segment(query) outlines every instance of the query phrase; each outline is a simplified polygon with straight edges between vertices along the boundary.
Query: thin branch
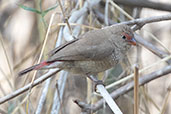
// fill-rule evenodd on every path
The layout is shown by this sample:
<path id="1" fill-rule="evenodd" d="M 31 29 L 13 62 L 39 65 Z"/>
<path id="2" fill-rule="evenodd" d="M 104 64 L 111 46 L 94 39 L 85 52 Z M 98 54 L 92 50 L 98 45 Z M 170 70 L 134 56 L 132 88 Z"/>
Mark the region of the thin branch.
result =
<path id="1" fill-rule="evenodd" d="M 83 112 L 91 113 L 91 110 L 90 110 L 93 106 L 94 105 L 83 103 L 85 102 L 81 102 L 81 101 L 77 99 L 73 101 L 75 102 L 73 103 L 75 103 L 82 109 L 82 113 Z"/>
<path id="2" fill-rule="evenodd" d="M 123 114 L 118 106 L 112 98 L 103 85 L 97 85 L 97 88 L 100 93 L 103 97 L 104 100 L 105 98 L 105 101 L 113 112 L 115 114 Z"/>
<path id="3" fill-rule="evenodd" d="M 147 23 L 156 22 L 166 20 L 170 20 L 171 18 L 171 14 L 167 15 L 161 16 L 159 16 L 147 18 L 138 19 L 131 21 L 120 23 L 121 24 L 130 24 L 128 25 L 132 24 Z M 17 90 L 14 92 L 0 99 L 0 104 L 1 104 L 19 95 L 28 90 L 28 89 L 31 85 L 29 84 L 25 86 L 26 87 L 21 88 L 18 90 Z M 60 71 L 58 70 L 56 70 L 52 72 L 49 72 L 41 77 L 34 81 L 33 86 L 35 86 L 42 82 L 53 75 L 54 74 Z M 162 58 L 164 54 L 164 56 L 168 54 L 161 52 L 163 53 L 159 53 L 159 54 Z M 167 70 L 169 69 L 167 69 L 162 71 L 166 74 L 165 72 L 169 72 Z M 131 85 L 127 85 L 128 87 Z M 157 72 L 161 73 L 159 72 L 158 70 Z"/>
<path id="4" fill-rule="evenodd" d="M 165 48 L 163 49 L 168 53 L 170 53 L 170 50 L 163 44 L 165 43 L 163 43 L 154 35 L 152 33 L 145 30 L 143 30 L 146 34 L 147 32 L 147 36 L 148 34 L 152 39 L 153 40 L 154 39 L 157 43 L 161 44 L 159 45 L 163 47 L 161 48 Z"/>
<path id="5" fill-rule="evenodd" d="M 7 64 L 9 68 L 10 72 L 10 75 L 13 76 L 13 71 L 12 67 L 10 63 L 9 57 L 5 48 L 4 44 L 1 33 L 0 36 L 0 42 L 4 53 L 6 58 Z M 13 88 L 12 87 L 12 89 L 13 89 Z"/>
<path id="6" fill-rule="evenodd" d="M 139 114 L 139 82 L 138 84 L 139 76 L 139 72 L 138 65 L 136 65 L 134 69 L 134 114 Z"/>
<path id="7" fill-rule="evenodd" d="M 169 56 L 170 54 L 163 51 L 159 49 L 149 42 L 144 39 L 140 36 L 136 34 L 134 34 L 135 38 L 137 42 L 145 47 L 153 53 L 159 57 L 162 58 Z M 171 63 L 171 59 L 167 60 L 168 63 L 170 64 Z"/>
<path id="8" fill-rule="evenodd" d="M 88 10 L 94 6 L 95 5 L 99 3 L 101 1 L 99 0 L 89 0 L 85 1 L 85 2 L 82 8 L 78 10 L 73 12 L 70 17 L 68 21 L 70 22 L 68 23 L 75 23 L 78 19 L 84 15 L 86 15 Z M 68 27 L 65 27 L 64 30 L 64 37 L 66 41 L 69 41 L 73 39 L 73 38 L 69 33 Z"/>
<path id="9" fill-rule="evenodd" d="M 55 15 L 55 14 L 54 12 L 51 16 L 49 25 L 47 30 L 43 44 L 41 52 L 37 63 L 40 63 L 42 57 L 44 52 L 47 41 L 50 31 L 50 29 L 52 25 L 53 20 Z M 31 85 L 33 84 L 36 76 L 37 70 L 36 70 L 33 75 L 31 83 Z M 30 96 L 31 91 L 32 87 L 33 86 L 30 86 L 29 93 L 28 95 Z"/>
<path id="10" fill-rule="evenodd" d="M 145 84 L 150 82 L 151 81 L 161 77 L 170 73 L 171 73 L 171 65 L 167 66 L 161 69 L 151 73 L 144 76 L 141 76 L 139 79 L 139 86 L 141 86 Z M 96 104 L 92 105 L 87 104 L 80 101 L 76 100 L 76 103 L 84 109 L 86 109 L 86 112 L 95 112 L 103 107 L 104 99 L 100 99 L 102 100 L 99 100 Z M 114 91 L 110 94 L 113 99 L 115 99 L 124 94 L 132 90 L 134 86 L 134 82 L 132 81 L 127 84 L 121 87 Z"/>
<path id="11" fill-rule="evenodd" d="M 61 104 L 64 92 L 64 89 L 65 87 L 68 74 L 69 73 L 65 71 L 61 71 L 60 74 L 60 75 L 59 79 L 57 83 L 58 83 L 58 90 L 57 88 L 54 94 L 53 104 L 51 112 L 51 114 L 58 114 L 60 109 Z"/>
<path id="12" fill-rule="evenodd" d="M 171 73 L 171 65 L 167 66 L 161 69 L 151 73 L 147 75 L 143 76 L 139 78 L 139 85 L 141 86 L 153 80 L 161 77 L 170 73 Z M 121 95 L 126 94 L 124 93 L 128 93 L 127 92 L 132 90 L 134 85 L 133 81 L 119 88 L 113 92 L 111 94 L 112 98 L 115 99 Z M 98 109 L 102 108 L 104 100 L 105 99 L 103 99 L 99 100 L 96 104 L 94 104 L 92 108 L 93 112 L 97 111 Z"/>
<path id="13" fill-rule="evenodd" d="M 144 18 L 140 18 L 129 21 L 118 23 L 119 24 L 124 24 L 131 25 L 138 24 L 136 25 L 151 23 L 155 22 L 166 21 L 171 20 L 171 14 L 166 14 L 168 15 L 156 16 Z M 135 30 L 137 30 L 136 28 Z"/>
<path id="14" fill-rule="evenodd" d="M 54 93 L 53 107 L 52 108 L 51 113 L 58 113 L 61 105 L 61 102 L 59 102 L 60 100 L 58 99 L 62 99 L 63 93 L 64 93 L 64 89 L 66 82 L 67 76 L 67 72 L 62 71 L 62 73 L 60 73 L 60 76 L 58 80 L 59 92 L 60 92 L 59 95 L 57 94 L 58 92 L 57 88 L 56 91 Z M 63 33 L 63 27 L 61 27 L 59 32 L 58 37 L 56 44 L 56 48 L 57 47 L 62 43 Z"/>
<path id="15" fill-rule="evenodd" d="M 36 110 L 35 114 L 41 114 L 41 112 L 43 108 L 43 106 L 45 102 L 48 91 L 49 86 L 51 81 L 51 78 L 50 78 L 46 80 L 45 83 L 43 90 L 41 94 L 40 100 L 39 101 L 38 106 Z"/>
<path id="16" fill-rule="evenodd" d="M 109 0 L 111 4 L 123 14 L 129 19 L 133 20 L 134 18 L 130 15 L 124 10 L 119 6 L 111 0 Z"/>
<path id="17" fill-rule="evenodd" d="M 171 89 L 170 86 L 167 90 L 167 93 L 164 100 L 163 106 L 162 106 L 160 114 L 165 114 L 167 106 L 168 106 L 170 95 L 171 97 Z"/>
<path id="18" fill-rule="evenodd" d="M 103 13 L 102 13 L 97 9 L 92 8 L 94 9 L 92 10 L 96 17 L 99 22 L 104 23 L 106 22 L 104 22 L 105 18 L 105 17 Z M 109 18 L 108 19 L 109 26 L 110 25 L 116 24 L 116 22 L 115 22 Z"/>
<path id="19" fill-rule="evenodd" d="M 104 13 L 105 11 L 105 16 L 104 21 L 107 26 L 109 25 L 108 19 L 109 11 L 109 0 L 106 0 L 105 6 L 104 10 L 105 9 Z"/>
<path id="20" fill-rule="evenodd" d="M 36 110 L 36 114 L 40 114 L 42 110 L 44 103 L 46 99 L 46 97 L 48 90 L 49 85 L 51 81 L 51 77 L 50 79 L 46 80 L 42 93 L 40 98 L 38 106 Z M 51 16 L 50 23 L 48 29 L 49 30 L 46 32 L 50 33 L 48 31 L 51 31 L 50 30 L 50 29 L 54 19 L 54 17 L 56 13 L 53 13 Z M 47 38 L 48 36 L 46 33 Z M 58 44 L 57 46 L 59 46 Z"/>
<path id="21" fill-rule="evenodd" d="M 28 85 L 27 85 L 17 90 L 12 93 L 7 95 L 7 96 L 0 98 L 0 104 L 7 102 L 7 101 L 16 97 L 20 95 L 28 90 L 29 90 L 29 89 L 31 86 L 34 87 L 39 84 L 46 80 L 47 79 L 51 77 L 60 71 L 61 70 L 55 69 L 56 70 L 53 69 L 49 71 L 52 71 L 45 74 L 39 78 L 34 81 L 32 86 L 30 82 Z"/>
<path id="22" fill-rule="evenodd" d="M 112 0 L 115 2 L 119 4 L 131 6 L 135 7 L 150 8 L 158 10 L 169 11 L 171 11 L 171 4 L 164 3 L 154 2 L 149 0 L 143 1 L 145 0 Z"/>
<path id="23" fill-rule="evenodd" d="M 61 0 L 58 0 L 59 5 L 61 9 L 63 16 L 66 21 L 68 27 L 70 31 L 70 34 L 72 34 L 72 29 L 69 23 L 68 19 L 65 14 L 64 10 L 62 6 Z"/>
<path id="24" fill-rule="evenodd" d="M 141 73 L 147 70 L 148 69 L 149 71 L 150 68 L 160 64 L 162 62 L 163 62 L 167 61 L 171 59 L 171 55 L 170 55 L 166 57 L 148 66 L 140 70 L 139 69 L 139 73 Z M 135 75 L 131 74 L 127 76 L 111 84 L 106 86 L 107 89 L 111 88 L 117 85 L 129 80 L 133 78 L 133 76 Z"/>

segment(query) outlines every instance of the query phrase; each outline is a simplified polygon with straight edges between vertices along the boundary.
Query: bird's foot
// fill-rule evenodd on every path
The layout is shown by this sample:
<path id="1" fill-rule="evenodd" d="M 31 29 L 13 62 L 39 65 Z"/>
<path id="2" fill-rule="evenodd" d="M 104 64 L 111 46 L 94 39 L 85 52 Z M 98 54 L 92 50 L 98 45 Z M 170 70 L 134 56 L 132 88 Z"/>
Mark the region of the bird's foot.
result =
<path id="1" fill-rule="evenodd" d="M 96 87 L 97 89 L 97 85 L 101 85 L 105 86 L 102 80 L 98 80 L 95 76 L 89 75 L 88 74 L 88 78 L 94 82 L 95 83 L 94 90 L 96 93 L 97 91 Z"/>
<path id="2" fill-rule="evenodd" d="M 95 82 L 94 90 L 97 94 L 98 92 L 97 91 L 97 87 L 98 85 L 102 85 L 105 86 L 105 85 L 102 80 L 95 80 L 97 81 L 93 81 Z"/>

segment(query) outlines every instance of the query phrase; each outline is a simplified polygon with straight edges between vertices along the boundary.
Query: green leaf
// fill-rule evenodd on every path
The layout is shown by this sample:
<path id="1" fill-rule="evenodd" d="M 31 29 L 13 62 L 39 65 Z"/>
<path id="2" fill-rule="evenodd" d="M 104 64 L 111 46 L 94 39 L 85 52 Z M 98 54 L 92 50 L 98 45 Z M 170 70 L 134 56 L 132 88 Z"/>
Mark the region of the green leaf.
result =
<path id="1" fill-rule="evenodd" d="M 48 12 L 54 9 L 59 5 L 57 3 L 56 5 L 49 8 L 42 12 L 42 16 L 44 17 Z"/>
<path id="2" fill-rule="evenodd" d="M 34 8 L 29 7 L 19 4 L 20 8 L 21 8 L 28 11 L 34 12 L 38 14 L 41 14 L 41 12 Z"/>

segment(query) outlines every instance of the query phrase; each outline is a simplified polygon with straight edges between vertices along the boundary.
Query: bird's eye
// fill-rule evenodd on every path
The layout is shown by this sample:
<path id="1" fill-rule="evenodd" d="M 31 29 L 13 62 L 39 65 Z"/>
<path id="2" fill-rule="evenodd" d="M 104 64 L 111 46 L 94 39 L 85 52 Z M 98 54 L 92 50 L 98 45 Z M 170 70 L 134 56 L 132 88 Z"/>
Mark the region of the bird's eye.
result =
<path id="1" fill-rule="evenodd" d="M 125 34 L 124 36 L 123 34 L 122 39 L 124 39 L 125 41 L 126 38 Z"/>

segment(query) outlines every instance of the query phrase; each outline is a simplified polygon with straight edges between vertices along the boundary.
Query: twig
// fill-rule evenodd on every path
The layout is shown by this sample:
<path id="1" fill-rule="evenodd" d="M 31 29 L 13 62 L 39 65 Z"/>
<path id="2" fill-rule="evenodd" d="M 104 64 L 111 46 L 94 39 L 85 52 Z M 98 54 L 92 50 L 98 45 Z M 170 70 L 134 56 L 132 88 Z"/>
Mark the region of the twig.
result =
<path id="1" fill-rule="evenodd" d="M 142 30 L 145 32 L 153 39 L 163 47 L 167 53 L 170 53 L 169 49 L 160 41 L 157 37 L 150 32 L 146 31 L 148 30 Z"/>
<path id="2" fill-rule="evenodd" d="M 73 36 L 77 38 L 78 37 L 81 30 L 81 26 L 75 26 L 73 30 Z M 80 24 L 79 25 L 83 24 L 83 21 L 84 23 L 86 16 L 87 18 L 87 14 L 83 15 L 78 19 L 76 23 L 78 24 L 76 25 Z M 94 26 L 94 28 L 95 28 L 95 27 Z"/>
<path id="3" fill-rule="evenodd" d="M 100 2 L 100 0 L 89 0 L 85 1 L 85 2 L 82 8 L 78 10 L 73 12 L 70 17 L 68 21 L 70 22 L 68 23 L 74 23 L 81 17 L 86 14 L 89 8 L 93 8 L 92 7 Z M 64 37 L 66 41 L 69 41 L 73 39 L 73 37 L 69 34 L 68 29 L 68 27 L 65 27 L 64 30 Z"/>
<path id="4" fill-rule="evenodd" d="M 61 96 L 60 93 L 59 88 L 58 81 L 57 79 L 55 86 L 56 86 L 56 90 L 57 96 L 55 93 L 54 99 L 54 101 L 58 101 L 55 99 L 56 97 L 56 95 L 59 100 L 60 106 L 61 104 L 62 106 L 62 102 L 63 102 L 60 96 Z M 60 111 L 59 113 L 64 114 L 63 109 L 63 108 L 61 105 Z M 62 72 L 61 74 L 63 75 Z M 56 102 L 56 104 L 57 104 L 57 103 Z"/>
<path id="5" fill-rule="evenodd" d="M 160 78 L 160 77 L 168 74 L 171 73 L 171 65 L 170 65 L 168 66 L 167 66 L 161 69 L 151 73 L 147 75 L 143 76 L 139 78 L 139 85 L 141 86 L 155 79 Z M 129 83 L 119 88 L 113 92 L 111 94 L 112 98 L 114 99 L 120 96 L 121 95 L 122 95 L 133 89 L 134 83 L 132 82 Z M 101 108 L 103 104 L 104 100 L 105 99 L 103 99 L 99 100 L 96 104 L 95 103 L 92 109 L 93 111 L 94 112 Z"/>
<path id="6" fill-rule="evenodd" d="M 61 0 L 58 0 L 59 5 L 61 9 L 63 16 L 66 21 L 68 27 L 70 31 L 70 34 L 72 34 L 72 29 L 70 25 L 67 17 L 66 16 L 61 3 Z"/>
<path id="7" fill-rule="evenodd" d="M 1 68 L 0 67 L 0 71 L 4 77 L 10 87 L 10 88 L 13 92 L 13 88 L 12 83 L 11 83 L 9 78 L 8 75 L 7 76 Z"/>
<path id="8" fill-rule="evenodd" d="M 171 55 L 169 56 L 164 58 L 146 67 L 140 70 L 139 69 L 139 73 L 141 73 L 154 66 L 159 64 L 160 63 L 171 59 Z M 133 78 L 133 76 L 135 75 L 131 74 L 127 76 L 126 77 L 119 80 L 118 81 L 111 84 L 105 87 L 108 89 L 115 86 L 128 80 L 132 78 Z"/>
<path id="9" fill-rule="evenodd" d="M 27 95 L 22 101 L 23 102 L 21 102 L 17 105 L 18 106 L 14 108 L 11 114 L 16 114 L 17 112 L 23 104 L 27 101 L 28 97 Z"/>
<path id="10" fill-rule="evenodd" d="M 86 112 L 90 113 L 91 111 L 91 107 L 92 109 L 93 105 L 87 104 L 83 102 L 82 102 L 79 100 L 74 100 L 74 104 L 75 102 L 82 110 L 82 112 Z"/>
<path id="11" fill-rule="evenodd" d="M 42 110 L 44 102 L 45 102 L 47 93 L 48 92 L 48 88 L 51 81 L 51 79 L 47 79 L 49 80 L 46 80 L 42 93 L 40 98 L 39 103 L 36 110 L 36 114 L 40 114 Z M 48 29 L 49 30 L 46 32 L 50 33 L 48 31 L 50 31 L 51 26 L 55 15 L 57 13 L 53 13 L 51 16 L 50 23 Z M 46 35 L 46 40 L 48 36 L 48 35 L 47 33 Z M 45 46 L 45 43 L 44 44 Z"/>
<path id="12" fill-rule="evenodd" d="M 109 0 L 106 0 L 105 7 L 105 16 L 104 21 L 107 26 L 109 25 L 108 19 L 108 15 L 109 11 L 108 12 L 109 8 Z"/>
<path id="13" fill-rule="evenodd" d="M 141 100 L 144 105 L 144 110 L 141 109 L 141 111 L 145 112 L 145 114 L 150 114 L 150 111 L 148 107 L 148 98 L 150 97 L 146 96 L 147 94 L 144 89 L 146 88 L 142 87 L 143 88 L 139 90 L 142 90 L 142 94 L 143 94 L 141 98 Z M 158 108 L 157 107 L 157 109 L 158 109 Z"/>
<path id="14" fill-rule="evenodd" d="M 166 75 L 170 73 L 171 73 L 171 65 L 169 66 L 167 66 L 157 71 L 151 73 L 144 76 L 141 76 L 139 79 L 139 86 L 141 86 L 151 81 L 161 77 L 162 76 Z M 115 99 L 124 94 L 132 90 L 134 86 L 134 82 L 133 81 L 121 87 L 114 91 L 109 95 L 111 95 L 113 99 Z M 96 104 L 92 105 L 87 104 L 76 100 L 78 105 L 82 107 L 84 109 L 86 109 L 86 112 L 95 112 L 101 108 L 103 107 L 104 99 L 100 99 L 102 100 L 99 100 Z"/>
<path id="15" fill-rule="evenodd" d="M 141 24 L 145 24 L 150 23 L 162 21 L 171 20 L 171 14 L 166 14 L 168 15 L 156 16 L 144 18 L 135 19 L 130 21 L 122 22 L 117 24 L 123 24 L 132 25 L 137 24 L 137 25 Z M 140 28 L 136 28 L 135 30 L 139 29 Z"/>
<path id="16" fill-rule="evenodd" d="M 122 13 L 127 17 L 132 20 L 135 19 L 131 16 L 125 11 L 121 8 L 115 3 L 111 0 L 109 0 L 110 3 Z"/>
<path id="17" fill-rule="evenodd" d="M 9 112 L 4 111 L 4 108 L 3 110 L 1 109 L 0 108 L 0 113 L 3 114 L 7 114 Z"/>
<path id="18" fill-rule="evenodd" d="M 89 26 L 89 25 L 85 25 L 85 24 L 78 24 L 81 23 L 80 21 L 79 23 L 70 23 L 71 26 L 80 26 L 80 27 L 84 27 L 84 28 L 93 29 L 94 30 L 94 29 L 100 29 L 95 27 L 97 27 Z M 57 26 L 66 26 L 67 24 L 66 23 L 58 23 Z M 80 20 L 81 21 L 81 20 Z M 77 22 L 78 22 L 78 21 Z"/>
<path id="19" fill-rule="evenodd" d="M 29 90 L 30 86 L 31 88 L 31 83 L 27 84 L 29 85 L 24 86 L 24 87 L 17 90 L 12 93 L 7 95 L 7 96 L 0 98 L 0 104 L 1 104 L 8 101 L 9 100 L 18 96 L 19 95 L 20 95 L 28 90 Z M 51 77 L 60 71 L 59 69 L 53 69 L 49 71 L 52 71 L 50 72 L 49 72 L 43 75 L 39 78 L 34 81 L 32 87 L 34 87 L 39 84 L 46 80 L 47 79 Z"/>
<path id="20" fill-rule="evenodd" d="M 112 0 L 118 4 L 119 4 L 135 7 L 150 8 L 158 10 L 169 11 L 171 11 L 171 4 L 156 2 L 152 2 L 154 1 L 146 0 L 144 3 L 144 0 Z"/>
<path id="21" fill-rule="evenodd" d="M 110 95 L 105 88 L 103 84 L 100 84 L 96 83 L 100 80 L 96 79 L 98 78 L 92 75 L 88 75 L 89 79 L 90 79 L 98 85 L 95 86 L 102 97 L 103 97 L 105 101 L 108 105 L 112 111 L 113 113 L 118 114 L 123 114 L 120 109 Z"/>
<path id="22" fill-rule="evenodd" d="M 62 98 L 64 90 L 65 84 L 66 84 L 67 72 L 62 71 L 62 73 L 61 73 L 59 78 L 58 81 L 59 93 L 59 97 L 57 93 L 58 93 L 57 90 L 54 92 L 54 96 L 53 105 L 51 112 L 52 113 L 58 113 L 61 105 L 59 101 L 60 98 L 62 101 Z M 56 43 L 56 47 L 57 47 L 62 43 L 63 33 L 63 27 L 61 27 L 59 32 L 57 42 Z"/>
<path id="23" fill-rule="evenodd" d="M 145 47 L 153 53 L 161 58 L 163 58 L 169 55 L 169 54 L 163 51 L 162 51 L 156 47 L 152 44 L 143 39 L 142 37 L 136 34 L 134 34 L 135 38 L 137 42 Z M 170 64 L 171 62 L 170 58 L 167 62 Z"/>
<path id="24" fill-rule="evenodd" d="M 50 78 L 46 80 L 45 83 L 43 90 L 41 94 L 40 100 L 39 101 L 38 106 L 36 110 L 35 114 L 41 114 L 42 109 L 45 102 L 47 93 L 48 91 L 49 85 L 51 81 L 51 78 Z"/>
<path id="25" fill-rule="evenodd" d="M 149 100 L 151 104 L 154 105 L 154 107 L 159 111 L 160 111 L 160 109 L 159 106 L 156 104 L 156 102 L 151 98 L 151 96 L 145 91 L 145 88 L 143 87 L 143 91 L 142 92 L 144 96 L 144 99 L 147 99 L 143 101 L 146 101 L 145 105 L 146 109 L 145 110 L 148 112 L 150 112 L 149 109 L 147 108 L 148 107 L 148 104 L 147 103 Z M 153 97 L 153 96 L 152 97 Z M 146 110 L 147 109 L 147 110 Z M 149 114 L 150 114 L 150 113 Z"/>
<path id="26" fill-rule="evenodd" d="M 171 15 L 167 15 L 163 16 L 158 16 L 150 18 L 137 19 L 132 21 L 120 23 L 123 24 L 137 24 L 142 22 L 145 23 L 143 22 L 148 23 L 155 22 L 164 20 L 168 20 L 171 19 Z M 0 99 L 0 104 L 1 104 L 19 95 L 26 91 L 27 91 L 30 86 L 30 85 L 31 84 L 27 85 L 24 87 L 14 92 L 13 93 L 6 96 Z M 53 72 L 49 73 L 44 75 L 40 78 L 35 81 L 34 82 L 34 86 L 40 83 L 45 80 L 49 77 L 51 77 L 51 75 L 49 76 L 46 75 L 52 74 L 56 74 Z M 163 54 L 161 53 L 158 54 L 163 57 Z M 164 55 L 166 55 L 165 52 Z M 44 77 L 45 76 L 47 77 Z"/>
<path id="27" fill-rule="evenodd" d="M 9 60 L 9 57 L 6 51 L 3 41 L 1 34 L 0 35 L 0 42 L 3 49 L 4 55 L 5 53 L 6 60 L 10 71 L 10 75 L 13 76 L 13 70 Z M 13 89 L 13 88 L 12 87 L 12 89 Z"/>
<path id="28" fill-rule="evenodd" d="M 62 100 L 65 86 L 68 73 L 69 72 L 63 71 L 62 70 L 58 81 L 59 90 L 59 92 L 57 92 L 58 90 L 56 89 L 53 101 L 53 106 L 52 107 L 51 114 L 58 114 L 59 112 L 59 111 L 61 104 L 60 100 Z"/>
<path id="29" fill-rule="evenodd" d="M 113 111 L 114 114 L 123 114 L 115 102 L 107 91 L 104 87 L 103 85 L 97 85 L 97 88 L 98 90 L 105 100 L 106 103 L 107 101 L 107 103 L 112 111 Z"/>
<path id="30" fill-rule="evenodd" d="M 165 97 L 164 101 L 160 114 L 165 114 L 166 109 L 168 104 L 169 98 L 171 95 L 171 86 L 170 86 L 167 91 L 167 93 Z"/>
<path id="31" fill-rule="evenodd" d="M 52 14 L 51 17 L 50 21 L 46 34 L 43 44 L 41 52 L 37 63 L 40 63 L 41 59 L 43 55 L 43 54 L 47 41 L 50 30 L 52 24 L 55 14 Z M 36 76 L 37 70 L 36 70 L 33 75 L 30 88 L 29 89 L 28 96 L 30 96 L 31 94 L 32 86 L 34 82 Z M 27 108 L 29 104 L 29 100 L 27 100 Z M 30 97 L 26 97 L 28 98 Z M 28 112 L 28 111 L 27 110 L 27 112 Z"/>
<path id="32" fill-rule="evenodd" d="M 104 23 L 105 23 L 104 20 L 105 20 L 104 16 L 105 18 L 104 14 L 102 14 L 98 9 L 94 9 L 91 11 L 93 11 L 96 17 L 99 21 L 99 22 Z M 109 25 L 112 25 L 117 23 L 115 22 L 109 18 L 108 19 Z"/>
<path id="33" fill-rule="evenodd" d="M 45 38 L 42 48 L 39 58 L 38 63 L 40 63 L 41 59 L 42 58 L 45 47 L 46 43 L 47 43 L 48 35 L 49 35 L 51 26 L 55 15 L 55 13 L 51 15 L 50 23 L 49 24 Z M 31 83 L 32 85 L 34 81 L 36 76 L 37 70 L 36 70 L 33 75 Z M 31 92 L 31 88 L 30 86 L 30 90 Z"/>
<path id="34" fill-rule="evenodd" d="M 135 66 L 134 73 L 134 114 L 140 114 L 138 113 L 139 109 L 139 96 L 138 98 L 139 92 L 139 82 L 138 84 L 139 77 L 138 66 Z"/>

